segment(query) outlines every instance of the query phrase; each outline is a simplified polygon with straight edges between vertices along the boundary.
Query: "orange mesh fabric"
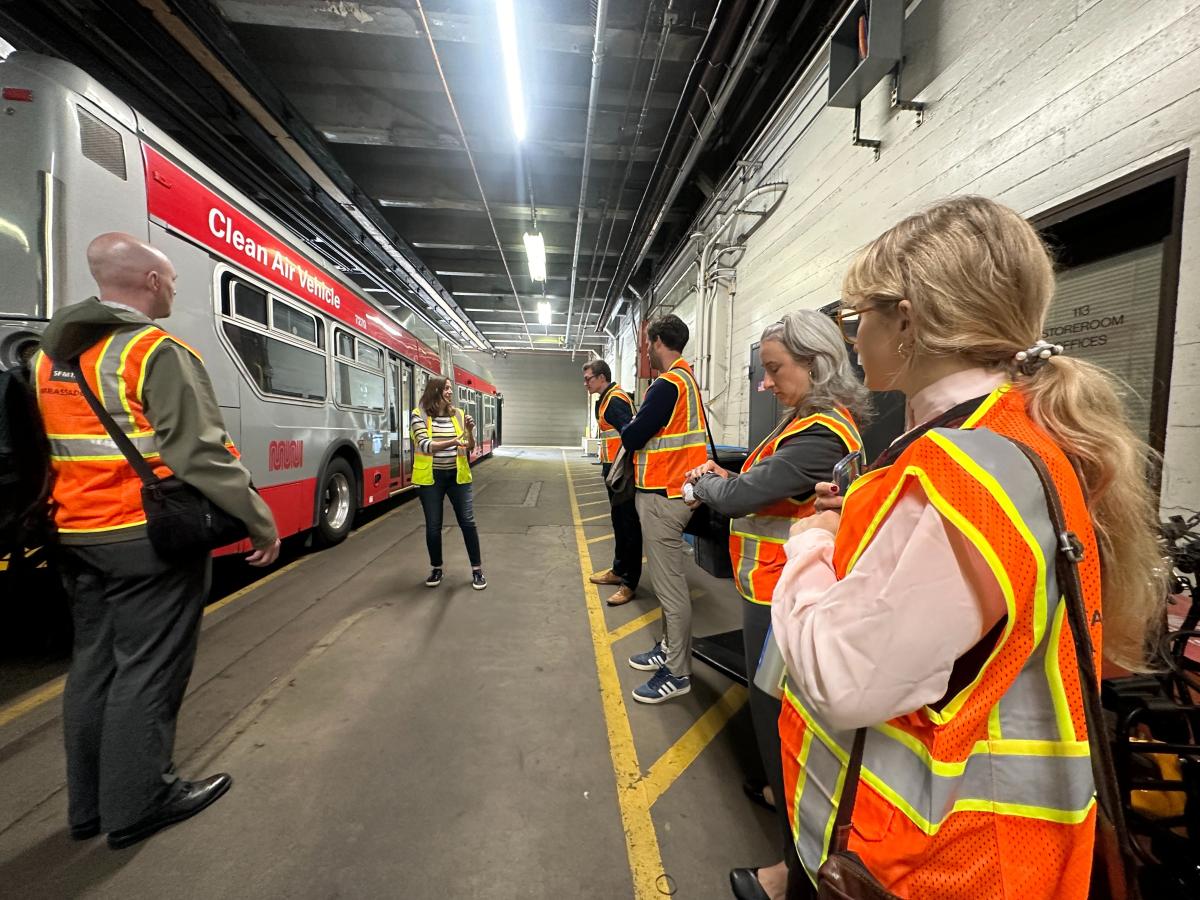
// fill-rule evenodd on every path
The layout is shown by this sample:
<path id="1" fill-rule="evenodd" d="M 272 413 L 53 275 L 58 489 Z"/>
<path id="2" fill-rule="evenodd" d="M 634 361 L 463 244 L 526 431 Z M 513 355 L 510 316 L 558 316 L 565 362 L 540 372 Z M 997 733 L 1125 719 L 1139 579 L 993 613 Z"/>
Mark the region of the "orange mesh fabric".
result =
<path id="1" fill-rule="evenodd" d="M 924 708 L 887 723 L 915 739 L 935 761 L 950 764 L 966 760 L 978 742 L 989 743 L 988 717 L 1026 666 L 1035 648 L 1035 595 L 1045 576 L 1018 522 L 1014 522 L 986 483 L 989 478 L 956 458 L 928 434 L 914 442 L 891 466 L 861 479 L 847 497 L 834 551 L 835 570 L 842 578 L 872 538 L 899 497 L 919 484 L 951 526 L 970 530 L 994 554 L 1012 591 L 1012 612 L 990 660 L 980 669 L 975 681 L 936 711 Z M 1094 832 L 1094 807 L 1079 824 L 1065 824 L 1006 808 L 953 810 L 930 835 L 866 780 L 860 786 L 853 815 L 854 833 L 850 845 L 888 889 L 904 897 L 1027 899 L 1087 897 Z M 1084 545 L 1085 557 L 1080 573 L 1089 614 L 1100 609 L 1100 578 L 1095 538 L 1079 484 L 1065 456 L 1028 417 L 1019 391 L 1002 389 L 988 401 L 975 425 L 1026 444 L 1045 460 L 1061 496 L 1069 525 Z M 801 764 L 804 714 L 786 702 L 779 721 L 789 805 Z M 1086 737 L 1077 670 L 1069 630 L 1064 627 L 1058 645 L 1061 675 L 1075 738 Z M 1100 647 L 1100 619 L 1092 617 L 1095 646 Z M 1060 597 L 1046 597 L 1049 610 L 1057 608 Z M 875 771 L 873 775 L 887 785 L 889 772 Z M 1048 624 L 1041 640 L 1049 642 L 1052 635 Z M 1053 557 L 1044 561 L 1052 571 Z"/>

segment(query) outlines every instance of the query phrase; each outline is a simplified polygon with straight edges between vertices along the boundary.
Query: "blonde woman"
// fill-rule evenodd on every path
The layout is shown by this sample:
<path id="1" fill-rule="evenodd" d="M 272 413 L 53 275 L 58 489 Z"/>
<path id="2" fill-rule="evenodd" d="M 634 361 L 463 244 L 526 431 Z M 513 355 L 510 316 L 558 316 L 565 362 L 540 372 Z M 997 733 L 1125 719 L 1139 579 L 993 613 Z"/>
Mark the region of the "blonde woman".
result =
<path id="1" fill-rule="evenodd" d="M 859 352 L 868 387 L 905 393 L 909 430 L 849 489 L 840 512 L 830 509 L 795 524 L 772 605 L 774 634 L 787 664 L 789 684 L 780 721 L 785 784 L 801 871 L 789 881 L 789 897 L 809 897 L 827 847 L 856 730 L 866 729 L 848 846 L 887 890 L 906 898 L 1081 898 L 1088 895 L 1096 815 L 1089 741 L 1106 739 L 1086 733 L 1077 663 L 1055 574 L 1056 538 L 1037 473 L 1014 441 L 1030 447 L 1048 468 L 1084 555 L 1079 569 L 1094 647 L 1129 670 L 1144 669 L 1144 640 L 1165 595 L 1154 532 L 1156 506 L 1146 481 L 1148 451 L 1132 431 L 1111 380 L 1103 371 L 1039 341 L 1055 285 L 1050 257 L 1035 230 L 1012 210 L 980 197 L 950 199 L 889 229 L 861 252 L 844 279 L 843 331 Z"/>

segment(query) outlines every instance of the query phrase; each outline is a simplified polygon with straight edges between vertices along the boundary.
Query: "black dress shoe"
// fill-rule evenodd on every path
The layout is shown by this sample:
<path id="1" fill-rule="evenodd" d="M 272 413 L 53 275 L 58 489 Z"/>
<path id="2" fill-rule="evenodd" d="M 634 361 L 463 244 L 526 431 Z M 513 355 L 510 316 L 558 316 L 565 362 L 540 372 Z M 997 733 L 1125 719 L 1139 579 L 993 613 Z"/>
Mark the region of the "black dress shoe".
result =
<path id="1" fill-rule="evenodd" d="M 775 805 L 765 798 L 764 788 L 755 787 L 750 781 L 744 781 L 742 785 L 743 791 L 750 800 L 756 804 L 772 812 L 776 810 Z"/>
<path id="2" fill-rule="evenodd" d="M 153 813 L 132 826 L 109 833 L 107 839 L 110 848 L 119 849 L 130 846 L 169 826 L 182 821 L 200 812 L 218 799 L 228 790 L 232 783 L 231 775 L 221 773 L 197 782 L 182 782 L 174 797 Z"/>
<path id="3" fill-rule="evenodd" d="M 100 832 L 100 823 L 98 818 L 79 825 L 73 825 L 69 827 L 69 834 L 72 839 L 78 841 L 82 841 L 90 839 L 97 836 Z"/>
<path id="4" fill-rule="evenodd" d="M 730 871 L 730 882 L 733 896 L 739 900 L 770 900 L 769 896 L 762 887 L 757 878 L 757 868 L 735 868 Z"/>

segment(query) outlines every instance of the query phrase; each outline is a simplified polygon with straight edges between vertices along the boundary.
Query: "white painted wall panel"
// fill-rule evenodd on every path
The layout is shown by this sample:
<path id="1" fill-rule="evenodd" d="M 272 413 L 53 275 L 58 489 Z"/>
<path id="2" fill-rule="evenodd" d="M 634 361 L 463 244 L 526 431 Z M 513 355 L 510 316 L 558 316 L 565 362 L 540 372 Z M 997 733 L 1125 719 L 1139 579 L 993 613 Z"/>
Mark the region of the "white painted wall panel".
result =
<path id="1" fill-rule="evenodd" d="M 580 446 L 587 420 L 587 395 L 582 383 L 582 366 L 588 355 L 553 352 L 511 353 L 506 357 L 487 358 L 486 364 L 498 389 L 503 395 L 502 442 L 507 445 L 560 446 Z M 473 361 L 478 354 L 459 354 Z"/>
<path id="2" fill-rule="evenodd" d="M 905 94 L 929 104 L 924 124 L 917 128 L 914 114 L 889 110 L 888 84 L 882 84 L 863 103 L 862 135 L 884 141 L 880 160 L 850 144 L 852 112 L 823 106 L 828 84 L 824 57 L 800 78 L 783 132 L 757 151 L 764 164 L 752 183 L 786 180 L 789 188 L 779 208 L 750 239 L 740 264 L 733 314 L 731 389 L 715 398 L 713 414 L 722 442 L 745 442 L 747 417 L 745 380 L 749 348 L 766 326 L 791 309 L 818 307 L 838 298 L 841 277 L 855 250 L 895 221 L 955 192 L 985 194 L 1030 216 L 1183 149 L 1190 149 L 1195 171 L 1200 118 L 1200 0 L 972 0 L 924 0 L 912 8 L 906 25 Z M 1163 502 L 1165 507 L 1200 507 L 1200 186 L 1193 176 L 1186 202 Z"/>

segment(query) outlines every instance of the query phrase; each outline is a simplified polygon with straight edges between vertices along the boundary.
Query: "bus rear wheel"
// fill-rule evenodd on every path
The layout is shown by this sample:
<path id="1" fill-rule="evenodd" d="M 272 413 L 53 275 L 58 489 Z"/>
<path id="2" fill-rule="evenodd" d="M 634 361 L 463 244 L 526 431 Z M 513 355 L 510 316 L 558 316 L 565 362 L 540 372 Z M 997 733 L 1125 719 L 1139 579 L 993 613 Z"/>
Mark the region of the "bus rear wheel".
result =
<path id="1" fill-rule="evenodd" d="M 344 459 L 336 458 L 330 462 L 326 469 L 320 485 L 317 537 L 321 546 L 332 546 L 344 540 L 351 530 L 358 508 L 355 476 L 350 466 Z"/>

